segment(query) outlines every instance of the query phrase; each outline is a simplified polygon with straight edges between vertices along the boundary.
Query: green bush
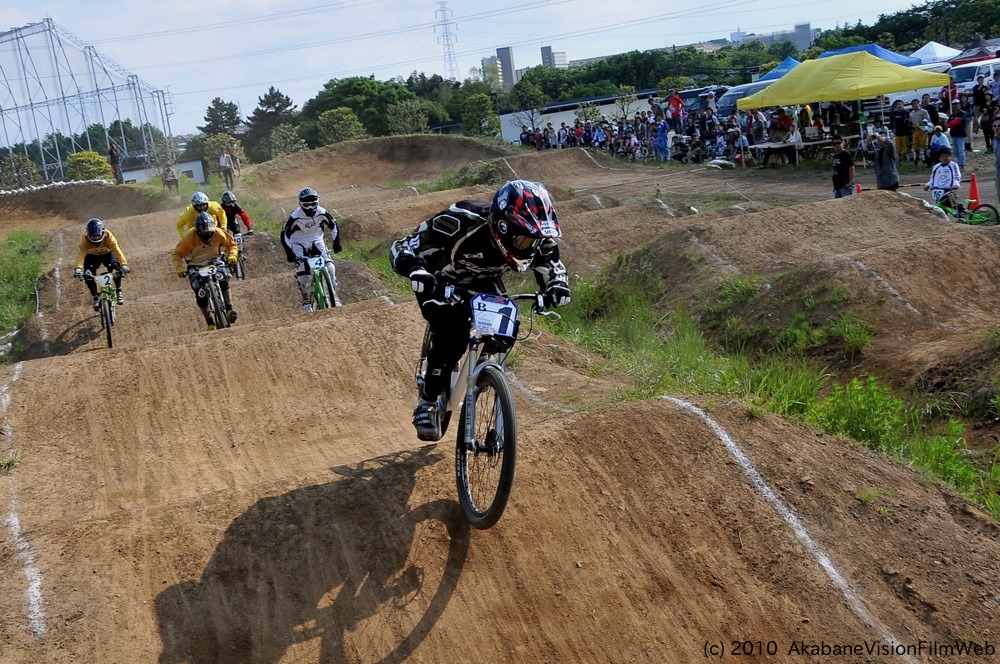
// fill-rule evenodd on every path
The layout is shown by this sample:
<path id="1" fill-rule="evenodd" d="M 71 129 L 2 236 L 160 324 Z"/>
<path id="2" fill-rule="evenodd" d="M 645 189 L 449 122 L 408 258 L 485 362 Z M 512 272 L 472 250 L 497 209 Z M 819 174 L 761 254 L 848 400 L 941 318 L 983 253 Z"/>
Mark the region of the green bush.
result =
<path id="1" fill-rule="evenodd" d="M 21 326 L 34 312 L 34 291 L 41 272 L 43 241 L 42 233 L 22 231 L 12 231 L 0 246 L 0 335 Z"/>
<path id="2" fill-rule="evenodd" d="M 94 151 L 82 151 L 69 155 L 66 159 L 66 174 L 69 180 L 84 180 L 103 179 L 114 180 L 114 174 L 110 165 L 102 155 Z"/>

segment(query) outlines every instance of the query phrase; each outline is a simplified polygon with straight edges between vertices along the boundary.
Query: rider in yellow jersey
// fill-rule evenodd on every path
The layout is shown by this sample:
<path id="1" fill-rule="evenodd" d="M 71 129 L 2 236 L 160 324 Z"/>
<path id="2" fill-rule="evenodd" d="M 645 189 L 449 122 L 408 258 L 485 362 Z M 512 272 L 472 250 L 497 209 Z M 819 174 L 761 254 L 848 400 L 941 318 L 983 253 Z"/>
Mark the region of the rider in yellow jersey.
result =
<path id="1" fill-rule="evenodd" d="M 187 267 L 202 267 L 208 265 L 223 255 L 229 266 L 235 266 L 238 259 L 238 247 L 233 238 L 228 232 L 217 227 L 211 216 L 206 212 L 200 212 L 195 220 L 194 229 L 188 231 L 175 247 L 171 255 L 174 268 L 180 278 L 188 277 L 192 288 L 196 295 L 196 301 L 203 314 L 209 329 L 214 331 L 215 325 L 211 313 L 208 309 L 208 292 L 205 286 L 205 278 L 195 272 L 188 274 Z M 230 323 L 237 321 L 237 312 L 232 308 L 228 275 L 219 282 L 225 309 Z"/>
<path id="2" fill-rule="evenodd" d="M 100 219 L 92 218 L 88 222 L 80 244 L 75 266 L 74 277 L 83 279 L 92 295 L 94 310 L 99 308 L 97 286 L 93 276 L 98 266 L 103 266 L 108 270 L 113 272 L 118 305 L 123 305 L 125 299 L 124 292 L 120 289 L 122 275 L 129 273 L 130 269 L 114 235 L 108 230 Z"/>
<path id="3" fill-rule="evenodd" d="M 224 230 L 227 226 L 227 217 L 225 211 L 219 203 L 209 200 L 207 195 L 199 191 L 192 194 L 191 203 L 181 214 L 176 223 L 176 228 L 179 236 L 184 237 L 185 233 L 192 229 L 196 218 L 200 212 L 207 212 L 214 220 L 217 227 Z"/>

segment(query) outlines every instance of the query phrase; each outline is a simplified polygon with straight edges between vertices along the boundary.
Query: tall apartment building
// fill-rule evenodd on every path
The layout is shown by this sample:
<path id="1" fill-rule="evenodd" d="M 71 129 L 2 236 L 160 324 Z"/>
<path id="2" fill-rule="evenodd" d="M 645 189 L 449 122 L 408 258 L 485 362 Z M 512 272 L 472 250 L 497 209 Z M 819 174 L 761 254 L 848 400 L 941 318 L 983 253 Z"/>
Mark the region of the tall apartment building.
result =
<path id="1" fill-rule="evenodd" d="M 512 47 L 502 47 L 497 49 L 497 58 L 500 63 L 503 87 L 505 91 L 509 91 L 518 81 L 517 74 L 514 65 Z"/>
<path id="2" fill-rule="evenodd" d="M 791 31 L 781 31 L 764 34 L 745 34 L 739 38 L 740 42 L 760 41 L 766 44 L 770 44 L 785 41 L 790 41 L 796 45 L 799 49 L 807 49 L 821 34 L 821 29 L 811 29 L 811 23 L 796 24 Z"/>
<path id="3" fill-rule="evenodd" d="M 541 47 L 542 66 L 545 66 L 555 68 L 567 68 L 568 64 L 565 52 L 553 52 L 552 47 L 550 46 Z"/>
<path id="4" fill-rule="evenodd" d="M 492 85 L 496 84 L 498 90 L 502 84 L 501 63 L 497 57 L 491 56 L 481 59 L 481 64 L 483 73 L 484 81 Z"/>

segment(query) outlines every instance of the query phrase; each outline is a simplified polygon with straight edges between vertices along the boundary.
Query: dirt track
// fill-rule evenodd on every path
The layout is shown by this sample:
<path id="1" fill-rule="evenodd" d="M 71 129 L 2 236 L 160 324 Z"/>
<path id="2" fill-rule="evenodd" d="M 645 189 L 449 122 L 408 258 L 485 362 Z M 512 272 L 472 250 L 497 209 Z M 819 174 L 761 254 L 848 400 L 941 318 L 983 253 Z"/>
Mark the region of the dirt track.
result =
<path id="1" fill-rule="evenodd" d="M 292 274 L 267 235 L 250 240 L 250 279 L 232 287 L 240 321 L 231 331 L 203 332 L 191 291 L 168 266 L 176 210 L 121 217 L 134 203 L 113 198 L 127 187 L 90 199 L 93 211 L 49 218 L 56 272 L 45 288 L 46 313 L 32 323 L 33 343 L 25 360 L 0 372 L 0 451 L 17 448 L 24 460 L 0 485 L 5 527 L 0 544 L 0 662 L 337 662 L 344 661 L 693 662 L 713 643 L 730 652 L 733 640 L 773 643 L 776 655 L 740 657 L 751 662 L 990 662 L 1000 656 L 789 655 L 793 644 L 917 645 L 919 641 L 1000 641 L 1000 527 L 962 499 L 895 462 L 770 416 L 752 420 L 738 403 L 686 399 L 613 404 L 620 381 L 595 358 L 546 335 L 527 341 L 515 372 L 522 446 L 513 497 L 503 520 L 489 532 L 469 531 L 455 503 L 452 442 L 421 446 L 410 427 L 412 371 L 423 325 L 412 299 L 387 297 L 378 277 L 360 264 L 338 263 L 344 309 L 312 315 L 300 314 Z M 591 272 L 614 256 L 660 237 L 685 239 L 721 271 L 832 270 L 848 285 L 876 293 L 880 334 L 865 363 L 894 369 L 903 383 L 969 359 L 993 324 L 1000 270 L 998 232 L 947 225 L 906 197 L 881 193 L 828 202 L 827 181 L 799 180 L 794 193 L 817 203 L 768 211 L 767 192 L 787 192 L 787 184 L 761 173 L 696 172 L 666 175 L 590 157 L 581 151 L 502 156 L 461 140 L 398 139 L 318 151 L 259 169 L 251 176 L 265 194 L 286 205 L 300 185 L 313 183 L 355 236 L 384 240 L 462 196 L 487 196 L 489 186 L 425 194 L 400 186 L 474 161 L 496 159 L 517 176 L 544 180 L 556 193 L 571 273 Z M 107 219 L 134 264 L 113 350 L 102 348 L 83 288 L 69 277 L 81 221 L 93 214 Z M 741 209 L 686 217 L 650 199 L 655 184 L 693 196 L 737 189 L 758 194 Z M 33 223 L 32 203 L 4 201 L 5 229 Z"/>

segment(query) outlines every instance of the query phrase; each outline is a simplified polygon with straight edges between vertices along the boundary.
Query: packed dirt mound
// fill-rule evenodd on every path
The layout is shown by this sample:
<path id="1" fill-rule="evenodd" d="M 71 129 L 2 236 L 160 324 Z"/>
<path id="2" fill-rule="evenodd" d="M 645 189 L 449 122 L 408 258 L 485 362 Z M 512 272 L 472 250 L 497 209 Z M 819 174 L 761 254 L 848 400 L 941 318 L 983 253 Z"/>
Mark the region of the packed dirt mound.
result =
<path id="1" fill-rule="evenodd" d="M 455 171 L 471 162 L 512 154 L 516 150 L 492 142 L 456 136 L 411 135 L 339 143 L 318 149 L 292 155 L 247 169 L 245 173 L 265 195 L 279 197 L 292 195 L 304 186 L 311 186 L 321 193 L 350 186 L 398 183 L 416 183 L 435 179 L 447 171 Z"/>
<path id="2" fill-rule="evenodd" d="M 231 287 L 240 318 L 232 329 L 206 332 L 189 286 L 170 271 L 168 253 L 176 241 L 175 209 L 110 220 L 133 266 L 111 349 L 104 347 L 82 285 L 69 278 L 79 230 L 52 234 L 53 264 L 27 358 L 0 371 L 0 457 L 17 451 L 21 461 L 0 483 L 5 528 L 0 538 L 0 660 L 14 664 L 97 662 L 641 661 L 686 663 L 749 642 L 749 661 L 831 662 L 821 651 L 791 652 L 823 643 L 858 647 L 841 661 L 963 662 L 926 651 L 927 642 L 995 641 L 1000 551 L 998 526 L 955 494 L 891 460 L 730 402 L 664 400 L 615 405 L 625 381 L 599 359 L 535 328 L 511 363 L 520 432 L 517 475 L 508 511 L 493 530 L 469 531 L 456 504 L 452 432 L 436 446 L 417 442 L 410 421 L 415 395 L 412 377 L 424 323 L 415 304 L 361 264 L 336 260 L 344 308 L 301 314 L 292 274 L 273 238 L 261 232 L 248 241 L 249 278 Z M 520 175 L 553 177 L 571 264 L 597 269 L 644 242 L 669 265 L 726 266 L 730 273 L 841 269 L 846 285 L 895 291 L 918 311 L 898 314 L 908 330 L 931 330 L 949 315 L 970 331 L 985 324 L 987 304 L 962 307 L 958 292 L 922 293 L 920 286 L 947 288 L 931 265 L 957 270 L 960 252 L 988 262 L 993 232 L 956 227 L 934 220 L 903 198 L 882 197 L 763 212 L 756 206 L 685 217 L 677 205 L 638 194 L 649 182 L 618 188 L 602 177 L 645 177 L 640 166 L 616 169 L 579 151 L 506 157 Z M 428 194 L 376 185 L 397 171 L 423 173 L 483 157 L 476 144 L 429 138 L 412 140 L 411 163 L 400 165 L 389 141 L 338 147 L 343 152 L 299 155 L 262 179 L 284 198 L 312 171 L 356 237 L 380 243 L 457 198 L 481 195 L 479 186 Z M 996 269 L 989 264 L 966 285 L 983 293 Z M 907 656 L 883 650 L 894 645 L 913 648 Z"/>
<path id="3" fill-rule="evenodd" d="M 165 196 L 158 196 L 134 187 L 87 183 L 75 184 L 71 183 L 64 186 L 52 186 L 25 193 L 0 197 L 0 239 L 13 229 L 24 229 L 44 231 L 65 227 L 73 223 L 85 223 L 89 218 L 113 219 L 176 207 L 178 203 Z"/>

